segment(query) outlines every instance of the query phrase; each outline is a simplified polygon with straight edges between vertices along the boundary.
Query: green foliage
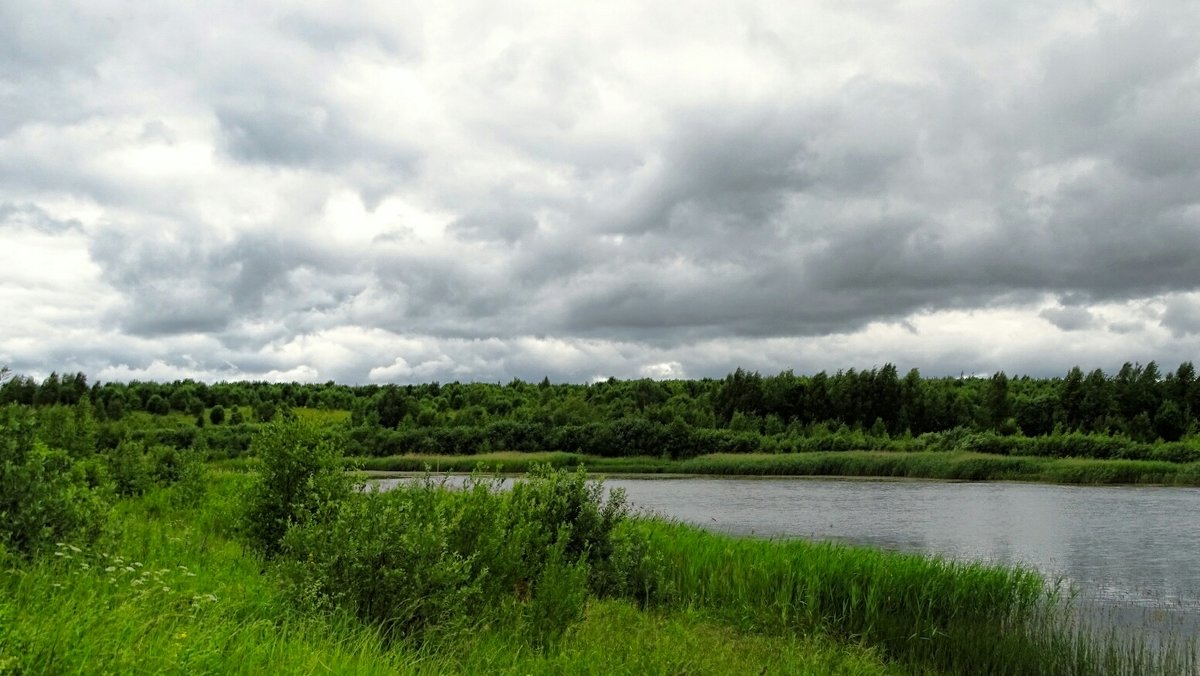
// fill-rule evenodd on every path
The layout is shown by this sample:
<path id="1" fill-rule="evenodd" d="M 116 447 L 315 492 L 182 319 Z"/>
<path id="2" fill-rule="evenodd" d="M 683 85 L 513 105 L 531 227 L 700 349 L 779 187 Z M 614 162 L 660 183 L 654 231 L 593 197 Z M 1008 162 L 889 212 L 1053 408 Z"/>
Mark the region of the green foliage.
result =
<path id="1" fill-rule="evenodd" d="M 123 441 L 112 451 L 108 454 L 108 471 L 118 495 L 128 496 L 144 494 L 153 484 L 152 467 L 151 460 L 147 455 L 142 444 L 128 439 Z"/>
<path id="2" fill-rule="evenodd" d="M 244 522 L 245 535 L 256 549 L 268 557 L 277 553 L 284 535 L 292 525 L 335 511 L 339 504 L 353 493 L 357 478 L 344 471 L 341 451 L 315 427 L 297 422 L 281 422 L 263 428 L 251 445 L 252 452 L 262 462 L 258 480 L 248 493 Z"/>
<path id="3" fill-rule="evenodd" d="M 145 410 L 150 413 L 156 415 L 165 415 L 169 413 L 171 409 L 170 404 L 160 394 L 155 394 L 150 397 L 145 406 Z"/>
<path id="4" fill-rule="evenodd" d="M 268 423 L 274 420 L 276 413 L 276 405 L 270 401 L 261 401 L 255 408 L 255 413 L 257 420 L 264 423 Z"/>
<path id="5" fill-rule="evenodd" d="M 211 492 L 197 507 L 174 507 L 159 490 L 117 505 L 111 539 L 79 552 L 66 548 L 64 556 L 0 565 L 0 673 L 297 673 L 410 674 L 572 674 L 605 673 L 670 674 L 792 673 L 813 675 L 898 673 L 875 650 L 818 636 L 798 637 L 746 634 L 685 608 L 647 612 L 628 602 L 589 600 L 582 619 L 570 625 L 562 637 L 539 650 L 527 649 L 528 626 L 522 619 L 480 618 L 478 631 L 448 635 L 413 647 L 383 640 L 378 629 L 341 612 L 318 614 L 298 612 L 271 574 L 262 574 L 262 562 L 231 537 L 227 523 L 249 476 L 215 475 Z"/>
<path id="6" fill-rule="evenodd" d="M 104 522 L 107 506 L 98 494 L 91 489 L 84 468 L 70 457 L 66 451 L 48 448 L 35 438 L 36 423 L 31 412 L 21 406 L 0 407 L 0 548 L 22 555 L 31 555 L 46 551 L 54 543 L 61 541 L 84 543 L 96 540 Z"/>
<path id="7" fill-rule="evenodd" d="M 117 502 L 111 535 L 92 546 L 54 545 L 56 555 L 27 560 L 0 544 L 0 671 L 20 673 L 692 673 L 900 674 L 905 673 L 1091 674 L 1193 674 L 1200 662 L 1193 643 L 1164 650 L 1078 632 L 1034 574 L 1020 571 L 837 546 L 726 537 L 663 522 L 624 519 L 610 532 L 612 566 L 624 568 L 631 583 L 613 599 L 599 598 L 585 557 L 568 556 L 570 535 L 555 536 L 548 551 L 527 560 L 501 527 L 532 519 L 531 532 L 544 533 L 542 509 L 519 509 L 496 482 L 477 479 L 461 490 L 447 490 L 432 479 L 399 489 L 402 495 L 353 493 L 322 519 L 299 522 L 286 537 L 314 556 L 286 556 L 267 566 L 238 541 L 234 522 L 254 476 L 217 472 L 200 502 L 184 507 L 164 488 Z M 542 486 L 530 492 L 564 497 L 526 501 L 526 506 L 574 503 L 574 474 L 563 474 L 553 490 Z M 351 607 L 384 593 L 396 604 L 377 603 L 371 611 L 382 619 L 365 621 Z M 542 561 L 540 571 L 502 563 L 511 561 Z M 379 585 L 364 593 L 336 581 Z M 998 458 L 1003 461 L 1042 462 L 1037 458 Z M 386 573 L 408 566 L 412 576 Z M 422 618 L 399 630 L 405 617 Z M 453 599 L 473 601 L 451 608 Z"/>
<path id="8" fill-rule="evenodd" d="M 626 515 L 622 494 L 605 495 L 601 486 L 578 472 L 552 471 L 543 466 L 505 492 L 492 482 L 475 478 L 462 490 L 448 491 L 429 478 L 382 493 L 356 493 L 342 500 L 338 509 L 294 525 L 283 539 L 281 566 L 291 594 L 303 607 L 347 610 L 395 638 L 415 640 L 477 626 L 482 617 L 503 616 L 520 627 L 533 646 L 553 644 L 569 624 L 578 620 L 591 593 L 621 593 L 629 575 L 616 567 L 632 560 L 629 537 L 619 541 L 613 533 Z"/>
<path id="9" fill-rule="evenodd" d="M 151 473 L 157 485 L 174 487 L 174 495 L 177 501 L 186 505 L 196 504 L 201 500 L 207 489 L 207 476 L 204 459 L 199 453 L 193 450 L 182 450 L 159 444 L 150 449 Z"/>
<path id="10" fill-rule="evenodd" d="M 801 541 L 769 541 L 712 534 L 692 526 L 646 521 L 631 524 L 644 534 L 660 562 L 652 585 L 647 585 L 644 601 L 654 606 L 697 608 L 743 631 L 770 635 L 823 634 L 871 646 L 906 673 L 1036 674 L 1189 673 L 1198 665 L 1195 644 L 1148 651 L 1141 642 L 1097 637 L 1071 621 L 1064 597 L 1032 571 Z"/>

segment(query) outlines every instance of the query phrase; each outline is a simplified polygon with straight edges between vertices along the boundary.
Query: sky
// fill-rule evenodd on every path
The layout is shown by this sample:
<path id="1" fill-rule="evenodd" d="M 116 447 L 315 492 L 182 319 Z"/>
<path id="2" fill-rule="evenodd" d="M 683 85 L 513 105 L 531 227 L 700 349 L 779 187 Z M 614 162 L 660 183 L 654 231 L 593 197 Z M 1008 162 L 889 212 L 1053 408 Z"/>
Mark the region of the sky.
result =
<path id="1" fill-rule="evenodd" d="M 717 377 L 740 367 L 767 373 L 870 368 L 890 363 L 931 376 L 1004 372 L 1040 376 L 1154 360 L 1169 369 L 1200 354 L 1200 2 L 1094 0 L 627 2 L 147 2 L 6 0 L 0 4 L 0 364 L 28 375 L 83 371 L 94 381 L 201 379 L 364 383 Z"/>

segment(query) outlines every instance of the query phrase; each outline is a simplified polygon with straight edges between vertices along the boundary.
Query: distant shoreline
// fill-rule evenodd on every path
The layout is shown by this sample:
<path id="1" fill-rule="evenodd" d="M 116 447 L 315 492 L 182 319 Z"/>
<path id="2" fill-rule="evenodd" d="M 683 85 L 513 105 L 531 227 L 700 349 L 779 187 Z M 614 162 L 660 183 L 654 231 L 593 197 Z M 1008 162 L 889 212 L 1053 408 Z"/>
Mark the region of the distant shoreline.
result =
<path id="1" fill-rule="evenodd" d="M 957 451 L 939 452 L 848 451 L 786 454 L 713 454 L 678 460 L 658 457 L 609 458 L 571 453 L 505 452 L 463 456 L 405 455 L 353 459 L 352 463 L 371 476 L 381 478 L 425 473 L 468 473 L 479 470 L 485 473 L 520 474 L 539 464 L 569 468 L 581 466 L 589 473 L 616 478 L 750 477 L 795 478 L 820 478 L 850 480 L 928 480 L 970 482 L 1014 481 L 1074 485 L 1200 486 L 1200 463 L 1174 463 L 1161 461 L 1011 456 Z"/>

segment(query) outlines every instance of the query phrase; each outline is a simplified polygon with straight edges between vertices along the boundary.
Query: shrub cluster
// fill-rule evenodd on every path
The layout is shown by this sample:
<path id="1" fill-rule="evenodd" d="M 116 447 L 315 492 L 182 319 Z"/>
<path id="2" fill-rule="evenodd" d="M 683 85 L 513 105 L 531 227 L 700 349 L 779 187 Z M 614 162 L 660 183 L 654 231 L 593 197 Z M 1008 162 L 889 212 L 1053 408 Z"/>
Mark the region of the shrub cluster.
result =
<path id="1" fill-rule="evenodd" d="M 45 551 L 59 541 L 68 540 L 83 543 L 94 541 L 99 535 L 107 510 L 104 500 L 90 488 L 87 474 L 82 464 L 75 461 L 67 451 L 49 448 L 37 438 L 36 420 L 28 410 L 17 406 L 0 407 L 0 548 L 16 554 L 30 555 Z"/>
<path id="2" fill-rule="evenodd" d="M 307 608 L 342 608 L 379 627 L 392 639 L 421 639 L 431 632 L 454 632 L 491 620 L 515 623 L 535 646 L 555 640 L 567 626 L 581 616 L 588 595 L 622 594 L 635 582 L 630 570 L 640 558 L 636 540 L 616 533 L 627 511 L 620 492 L 605 495 L 598 484 L 587 482 L 585 474 L 540 468 L 505 492 L 496 481 L 473 479 L 456 491 L 428 478 L 384 492 L 364 491 L 349 495 L 325 517 L 297 521 L 282 539 L 282 572 L 292 596 Z"/>
<path id="3" fill-rule="evenodd" d="M 304 608 L 324 610 L 341 609 L 377 626 L 392 639 L 419 639 L 431 633 L 452 632 L 492 620 L 516 623 L 535 646 L 552 641 L 582 613 L 588 595 L 621 595 L 638 584 L 635 568 L 644 555 L 636 539 L 618 528 L 627 516 L 624 495 L 618 491 L 606 492 L 581 470 L 572 473 L 540 467 L 505 491 L 498 480 L 472 478 L 456 490 L 428 477 L 387 491 L 354 490 L 335 447 L 298 423 L 268 426 L 253 445 L 262 462 L 262 474 L 247 502 L 247 536 L 262 553 L 275 558 L 289 594 Z"/>
<path id="4" fill-rule="evenodd" d="M 254 439 L 250 450 L 262 461 L 259 476 L 248 493 L 243 529 L 251 544 L 268 558 L 277 554 L 284 535 L 293 525 L 318 517 L 327 518 L 329 512 L 338 509 L 354 489 L 356 477 L 345 472 L 341 450 L 323 436 L 317 427 L 292 421 L 265 426 Z"/>

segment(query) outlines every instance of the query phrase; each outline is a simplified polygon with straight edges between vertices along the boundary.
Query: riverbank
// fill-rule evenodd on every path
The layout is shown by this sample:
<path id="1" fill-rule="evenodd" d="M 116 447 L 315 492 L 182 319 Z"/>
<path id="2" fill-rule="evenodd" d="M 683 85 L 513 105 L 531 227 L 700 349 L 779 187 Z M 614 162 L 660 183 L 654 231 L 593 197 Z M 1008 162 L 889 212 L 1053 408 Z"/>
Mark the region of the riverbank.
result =
<path id="1" fill-rule="evenodd" d="M 612 565 L 625 566 L 637 582 L 620 595 L 588 595 L 579 617 L 565 617 L 558 639 L 536 644 L 510 616 L 523 617 L 541 601 L 538 588 L 462 618 L 467 624 L 429 628 L 420 641 L 399 639 L 340 605 L 306 610 L 281 584 L 284 568 L 304 563 L 263 560 L 246 547 L 240 536 L 241 500 L 255 478 L 244 473 L 212 472 L 200 502 L 191 504 L 170 488 L 118 501 L 104 537 L 92 548 L 61 544 L 56 555 L 28 561 L 0 554 L 0 673 L 516 673 L 694 673 L 900 674 L 905 673 L 1182 673 L 1195 666 L 1194 653 L 1153 654 L 1136 643 L 1099 642 L 1064 625 L 1061 607 L 1040 576 L 1029 571 L 835 545 L 732 537 L 653 519 L 630 519 L 617 529 Z M 411 533 L 435 534 L 504 509 L 506 491 L 448 492 L 420 483 L 388 493 L 361 495 L 362 501 L 381 501 L 378 512 L 365 503 L 363 515 L 433 502 L 428 521 L 409 515 L 397 520 L 412 532 L 392 531 L 377 541 L 395 549 L 417 544 Z M 491 545 L 509 541 L 486 539 L 463 555 L 496 556 Z M 342 525 L 381 535 L 370 524 L 352 519 Z M 639 556 L 617 563 L 621 551 L 636 551 Z M 390 592 L 403 595 L 412 578 Z M 371 569 L 371 580 L 389 571 Z"/>
<path id="2" fill-rule="evenodd" d="M 818 634 L 761 635 L 722 622 L 711 614 L 688 608 L 643 609 L 622 599 L 590 599 L 582 618 L 568 628 L 558 642 L 533 648 L 511 628 L 481 617 L 471 632 L 455 632 L 418 644 L 390 641 L 376 628 L 343 612 L 309 613 L 297 609 L 278 584 L 271 564 L 250 553 L 236 535 L 239 498 L 250 482 L 248 475 L 215 471 L 202 504 L 182 507 L 168 490 L 118 502 L 106 535 L 94 548 L 78 548 L 64 542 L 57 555 L 26 562 L 0 552 L 0 673 L 311 673 L 406 674 L 708 673 L 901 674 L 876 649 Z"/>
<path id="3" fill-rule="evenodd" d="M 1008 456 L 969 452 L 919 452 L 849 451 L 787 454 L 712 454 L 681 460 L 658 457 L 632 457 L 610 458 L 570 453 L 536 453 L 504 452 L 465 456 L 409 455 L 354 459 L 360 469 L 371 472 L 470 472 L 479 469 L 504 473 L 523 473 L 538 464 L 567 468 L 582 466 L 589 472 L 607 475 L 813 476 L 871 478 L 913 478 L 970 481 L 1025 481 L 1063 484 L 1200 486 L 1200 463 L 1175 463 L 1163 461 Z"/>

